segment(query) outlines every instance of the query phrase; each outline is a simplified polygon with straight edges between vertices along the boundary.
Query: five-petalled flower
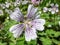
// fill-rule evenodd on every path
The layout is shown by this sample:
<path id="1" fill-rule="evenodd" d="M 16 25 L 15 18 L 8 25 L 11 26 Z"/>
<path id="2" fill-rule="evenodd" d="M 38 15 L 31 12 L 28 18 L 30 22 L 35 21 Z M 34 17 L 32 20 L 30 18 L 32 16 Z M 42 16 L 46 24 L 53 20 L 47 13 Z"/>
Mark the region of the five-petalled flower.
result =
<path id="1" fill-rule="evenodd" d="M 60 6 L 57 4 L 52 3 L 51 5 L 50 3 L 51 8 L 49 8 L 49 11 L 52 13 L 50 14 L 54 14 L 60 11 L 59 10 L 58 8 Z"/>
<path id="2" fill-rule="evenodd" d="M 45 20 L 43 19 L 38 19 L 40 18 L 37 14 L 37 12 L 38 8 L 36 8 L 32 5 L 29 5 L 28 8 L 27 15 L 24 16 L 21 12 L 19 8 L 16 8 L 12 14 L 10 16 L 11 19 L 16 21 L 19 22 L 21 21 L 23 23 L 17 24 L 12 26 L 9 31 L 12 32 L 14 37 L 17 38 L 21 35 L 24 30 L 25 32 L 25 37 L 26 41 L 30 41 L 32 39 L 33 40 L 37 38 L 36 30 L 43 31 L 44 29 Z"/>

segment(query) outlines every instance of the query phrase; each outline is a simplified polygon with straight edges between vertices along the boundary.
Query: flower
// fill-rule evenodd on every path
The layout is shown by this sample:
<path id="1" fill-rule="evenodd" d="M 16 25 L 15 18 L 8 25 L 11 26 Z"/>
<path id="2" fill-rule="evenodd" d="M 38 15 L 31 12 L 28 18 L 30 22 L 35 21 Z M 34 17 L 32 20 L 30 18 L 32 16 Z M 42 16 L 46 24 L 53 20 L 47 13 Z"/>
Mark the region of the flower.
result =
<path id="1" fill-rule="evenodd" d="M 5 8 L 5 12 L 9 14 L 13 13 L 12 12 L 12 10 L 6 9 Z"/>
<path id="2" fill-rule="evenodd" d="M 48 10 L 47 6 L 46 8 L 45 6 L 43 9 L 43 12 L 47 12 Z"/>
<path id="3" fill-rule="evenodd" d="M 11 4 L 12 3 L 6 2 L 5 3 L 6 8 L 10 8 L 9 7 Z"/>
<path id="4" fill-rule="evenodd" d="M 10 2 L 6 2 L 1 4 L 0 5 L 2 9 L 9 8 L 11 4 Z"/>
<path id="5" fill-rule="evenodd" d="M 22 23 L 18 24 L 12 26 L 9 31 L 12 32 L 14 37 L 17 38 L 21 35 L 24 30 L 25 32 L 25 39 L 26 41 L 30 41 L 36 39 L 37 37 L 36 30 L 43 31 L 44 29 L 45 20 L 43 19 L 39 19 L 39 18 L 36 12 L 37 12 L 38 8 L 36 8 L 32 5 L 30 5 L 28 6 L 27 15 L 23 16 L 23 15 L 20 10 L 19 8 L 15 8 L 14 12 L 10 15 L 10 17 L 13 21 L 14 20 L 18 22 L 22 21 Z"/>
<path id="6" fill-rule="evenodd" d="M 28 3 L 30 1 L 26 0 L 22 1 L 24 0 L 15 0 L 14 5 L 15 6 L 20 6 L 21 3 L 23 5 Z"/>
<path id="7" fill-rule="evenodd" d="M 4 6 L 6 5 L 2 3 L 1 5 L 0 3 L 0 5 L 3 9 L 7 8 Z"/>
<path id="8" fill-rule="evenodd" d="M 23 0 L 15 0 L 14 5 L 15 6 L 19 5 L 22 1 Z"/>
<path id="9" fill-rule="evenodd" d="M 59 12 L 59 8 L 58 10 L 59 5 L 57 4 L 53 5 L 55 4 L 53 3 L 49 5 L 52 7 L 48 9 L 50 10 L 49 11 L 53 14 L 56 14 L 54 13 Z"/>
<path id="10" fill-rule="evenodd" d="M 35 5 L 39 5 L 40 2 L 42 2 L 42 0 L 31 0 L 31 2 Z"/>

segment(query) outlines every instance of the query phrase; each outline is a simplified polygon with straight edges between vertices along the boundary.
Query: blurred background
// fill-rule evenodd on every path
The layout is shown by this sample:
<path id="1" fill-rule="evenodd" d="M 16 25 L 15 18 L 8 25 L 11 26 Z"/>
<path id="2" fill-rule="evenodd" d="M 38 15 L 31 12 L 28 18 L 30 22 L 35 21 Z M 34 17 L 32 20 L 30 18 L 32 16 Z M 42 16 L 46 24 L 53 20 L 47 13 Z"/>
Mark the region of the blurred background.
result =
<path id="1" fill-rule="evenodd" d="M 16 1 L 18 0 L 0 0 L 0 45 L 60 45 L 60 0 L 39 0 L 41 1 L 37 0 L 35 1 L 39 1 L 39 3 L 38 5 L 36 4 L 36 7 L 35 4 L 34 5 L 32 1 L 31 3 L 31 0 L 23 0 L 23 2 L 21 2 L 21 0 Z M 10 19 L 9 15 L 13 12 L 14 8 L 19 7 L 20 8 L 22 13 L 25 15 L 27 13 L 28 5 L 31 4 L 33 4 L 36 8 L 37 6 L 38 8 L 38 12 L 37 12 L 40 16 L 40 18 L 42 18 L 46 20 L 46 22 L 44 26 L 45 26 L 45 27 L 44 31 L 37 31 L 38 38 L 35 40 L 31 40 L 30 42 L 26 42 L 25 40 L 24 33 L 18 38 L 17 39 L 12 36 L 14 35 L 10 32 L 9 31 L 10 27 L 14 25 L 15 24 L 17 24 L 17 22 L 13 20 Z M 24 2 L 25 1 L 27 2 Z"/>

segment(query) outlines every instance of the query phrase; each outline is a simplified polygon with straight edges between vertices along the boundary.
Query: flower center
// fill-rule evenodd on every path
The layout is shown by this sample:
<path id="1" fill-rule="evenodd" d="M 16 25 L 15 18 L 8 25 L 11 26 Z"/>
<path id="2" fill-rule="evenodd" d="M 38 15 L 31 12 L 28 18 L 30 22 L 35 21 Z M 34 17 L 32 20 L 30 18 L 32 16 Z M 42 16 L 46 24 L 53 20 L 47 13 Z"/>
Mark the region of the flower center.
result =
<path id="1" fill-rule="evenodd" d="M 27 20 L 25 20 L 24 23 L 25 24 L 31 25 L 31 21 Z"/>
<path id="2" fill-rule="evenodd" d="M 53 9 L 55 12 L 56 8 L 56 7 L 54 7 Z"/>
<path id="3" fill-rule="evenodd" d="M 31 28 L 32 27 L 31 22 L 30 20 L 25 20 L 24 23 L 26 28 L 26 24 L 27 25 Z"/>

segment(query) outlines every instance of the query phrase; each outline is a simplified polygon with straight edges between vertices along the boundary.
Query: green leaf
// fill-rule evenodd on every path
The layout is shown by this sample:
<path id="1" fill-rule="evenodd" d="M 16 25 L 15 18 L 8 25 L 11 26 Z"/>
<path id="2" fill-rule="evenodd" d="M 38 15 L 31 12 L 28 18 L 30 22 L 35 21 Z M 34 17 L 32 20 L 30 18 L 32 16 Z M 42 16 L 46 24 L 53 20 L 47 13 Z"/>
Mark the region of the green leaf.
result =
<path id="1" fill-rule="evenodd" d="M 37 44 L 36 40 L 32 40 L 29 42 L 26 43 L 29 45 L 36 45 Z"/>
<path id="2" fill-rule="evenodd" d="M 57 31 L 57 32 L 51 29 L 47 29 L 49 30 L 46 30 L 46 34 L 51 37 L 56 37 L 60 36 L 60 32 Z"/>
<path id="3" fill-rule="evenodd" d="M 16 40 L 16 45 L 24 45 L 24 40 L 25 42 L 24 36 L 21 37 L 16 39 L 17 41 Z"/>
<path id="4" fill-rule="evenodd" d="M 8 30 L 11 26 L 15 25 L 17 22 L 12 20 L 6 20 L 4 23 L 4 30 Z"/>
<path id="5" fill-rule="evenodd" d="M 56 44 L 60 44 L 60 41 L 53 39 L 52 38 L 52 42 Z"/>
<path id="6" fill-rule="evenodd" d="M 43 45 L 52 45 L 52 43 L 51 39 L 50 39 L 46 37 L 40 37 L 40 41 L 41 40 Z"/>

